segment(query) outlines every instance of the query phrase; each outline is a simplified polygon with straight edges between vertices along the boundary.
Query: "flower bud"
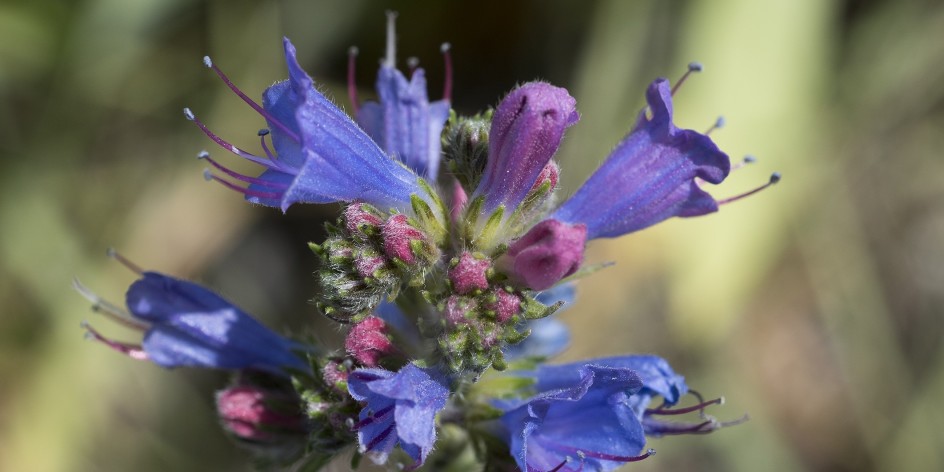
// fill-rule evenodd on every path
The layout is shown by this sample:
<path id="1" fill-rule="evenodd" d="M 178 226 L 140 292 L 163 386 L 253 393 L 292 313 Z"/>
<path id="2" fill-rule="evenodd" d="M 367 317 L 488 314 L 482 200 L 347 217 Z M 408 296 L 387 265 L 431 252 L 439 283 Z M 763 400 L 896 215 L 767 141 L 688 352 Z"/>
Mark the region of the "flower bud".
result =
<path id="1" fill-rule="evenodd" d="M 489 152 L 484 175 L 475 194 L 485 196 L 485 212 L 490 213 L 501 205 L 514 209 L 523 201 L 558 148 L 566 128 L 574 124 L 579 118 L 575 108 L 576 102 L 565 89 L 539 82 L 531 82 L 515 89 L 504 98 L 494 113 L 489 134 Z"/>
<path id="2" fill-rule="evenodd" d="M 514 316 L 520 313 L 521 309 L 521 297 L 502 289 L 499 289 L 494 291 L 495 302 L 486 304 L 488 310 L 494 311 L 496 318 L 499 323 L 505 323 Z"/>
<path id="3" fill-rule="evenodd" d="M 586 228 L 583 224 L 572 225 L 552 219 L 548 219 L 537 224 L 522 237 L 513 243 L 503 257 L 502 265 L 508 269 L 513 280 L 533 290 L 543 290 L 549 288 L 562 279 L 576 272 L 582 261 L 586 238 Z"/>
<path id="4" fill-rule="evenodd" d="M 424 234 L 410 224 L 406 215 L 402 214 L 397 214 L 389 218 L 382 228 L 383 241 L 385 254 L 392 259 L 395 258 L 407 264 L 411 265 L 416 262 L 416 254 L 414 250 L 415 242 L 425 243 L 426 239 Z"/>
<path id="5" fill-rule="evenodd" d="M 219 392 L 216 399 L 218 414 L 225 428 L 239 439 L 255 442 L 264 442 L 277 441 L 281 437 L 305 434 L 304 421 L 302 416 L 300 399 L 293 393 L 288 391 L 272 390 L 253 385 L 244 384 L 231 387 Z"/>
<path id="6" fill-rule="evenodd" d="M 379 233 L 383 220 L 372 206 L 362 203 L 355 203 L 346 207 L 343 212 L 343 218 L 345 227 L 350 234 L 355 236 L 364 237 Z"/>
<path id="7" fill-rule="evenodd" d="M 388 331 L 385 323 L 381 318 L 370 316 L 357 324 L 350 330 L 345 341 L 345 349 L 353 358 L 366 367 L 376 367 L 384 356 L 388 355 L 396 350 L 388 336 Z"/>
<path id="8" fill-rule="evenodd" d="M 491 265 L 490 261 L 484 257 L 478 258 L 469 252 L 463 252 L 458 259 L 454 266 L 449 269 L 448 276 L 453 286 L 454 291 L 460 295 L 464 295 L 477 290 L 484 290 L 488 288 L 488 282 L 486 273 Z"/>

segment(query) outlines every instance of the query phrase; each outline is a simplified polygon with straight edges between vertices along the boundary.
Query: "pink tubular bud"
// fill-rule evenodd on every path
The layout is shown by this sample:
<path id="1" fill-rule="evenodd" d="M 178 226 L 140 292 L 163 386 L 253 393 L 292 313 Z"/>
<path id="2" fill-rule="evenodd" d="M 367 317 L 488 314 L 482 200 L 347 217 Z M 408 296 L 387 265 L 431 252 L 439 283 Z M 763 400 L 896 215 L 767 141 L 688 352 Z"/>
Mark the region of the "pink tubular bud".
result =
<path id="1" fill-rule="evenodd" d="M 488 288 L 488 283 L 486 271 L 490 268 L 491 264 L 489 260 L 485 258 L 477 258 L 468 252 L 463 252 L 458 259 L 458 263 L 449 270 L 448 276 L 453 285 L 455 292 L 461 295 L 465 295 L 476 290 L 484 290 Z"/>
<path id="2" fill-rule="evenodd" d="M 582 262 L 587 232 L 584 224 L 571 225 L 554 219 L 548 219 L 539 223 L 511 245 L 504 257 L 506 267 L 510 266 L 512 279 L 533 290 L 543 290 L 549 288 L 562 279 L 576 272 Z"/>
<path id="3" fill-rule="evenodd" d="M 468 200 L 468 196 L 461 183 L 456 179 L 454 179 L 453 184 L 452 200 L 450 210 L 450 215 L 453 222 L 459 222 L 462 216 L 462 213 Z"/>
<path id="4" fill-rule="evenodd" d="M 272 441 L 286 435 L 304 435 L 304 422 L 301 412 L 300 399 L 292 393 L 266 389 L 251 385 L 238 385 L 219 392 L 216 399 L 218 414 L 225 428 L 238 438 L 251 441 Z"/>
<path id="5" fill-rule="evenodd" d="M 424 233 L 409 224 L 408 218 L 404 213 L 391 216 L 382 227 L 382 231 L 384 250 L 388 257 L 398 259 L 407 264 L 413 265 L 416 261 L 416 255 L 413 250 L 411 242 L 416 241 L 427 241 Z"/>
<path id="6" fill-rule="evenodd" d="M 370 316 L 353 326 L 346 338 L 345 343 L 346 351 L 361 364 L 368 367 L 376 367 L 383 357 L 392 353 L 395 349 L 387 334 L 386 324 L 381 318 Z"/>

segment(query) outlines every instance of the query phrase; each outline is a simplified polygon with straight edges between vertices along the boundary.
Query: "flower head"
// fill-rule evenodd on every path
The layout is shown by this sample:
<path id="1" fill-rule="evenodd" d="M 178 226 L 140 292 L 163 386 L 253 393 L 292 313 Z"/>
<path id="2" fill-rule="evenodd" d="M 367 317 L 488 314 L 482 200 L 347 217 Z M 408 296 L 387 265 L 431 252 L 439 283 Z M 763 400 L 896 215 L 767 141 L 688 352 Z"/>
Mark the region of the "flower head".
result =
<path id="1" fill-rule="evenodd" d="M 413 364 L 408 364 L 395 373 L 382 369 L 357 369 L 347 377 L 349 392 L 354 399 L 365 403 L 356 426 L 361 452 L 367 452 L 377 464 L 385 463 L 389 454 L 397 443 L 413 460 L 414 469 L 422 464 L 432 449 L 436 438 L 435 416 L 445 405 L 449 392 L 441 375 L 436 370 L 420 368 Z"/>
<path id="2" fill-rule="evenodd" d="M 420 68 L 412 69 L 409 80 L 395 67 L 395 13 L 388 12 L 387 56 L 381 63 L 376 84 L 379 102 L 367 102 L 361 105 L 357 113 L 357 122 L 390 156 L 394 156 L 423 177 L 435 181 L 441 156 L 441 133 L 449 115 L 450 105 L 448 97 L 434 102 L 429 102 L 424 69 Z"/>

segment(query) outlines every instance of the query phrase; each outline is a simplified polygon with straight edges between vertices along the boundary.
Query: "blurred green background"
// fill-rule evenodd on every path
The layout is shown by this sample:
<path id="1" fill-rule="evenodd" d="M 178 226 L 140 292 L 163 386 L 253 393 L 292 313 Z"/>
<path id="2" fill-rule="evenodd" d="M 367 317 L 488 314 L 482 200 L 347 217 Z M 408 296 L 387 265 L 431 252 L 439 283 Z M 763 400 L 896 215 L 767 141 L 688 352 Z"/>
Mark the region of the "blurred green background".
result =
<path id="1" fill-rule="evenodd" d="M 310 305 L 314 259 L 303 243 L 321 238 L 321 223 L 335 207 L 294 207 L 287 213 L 248 206 L 232 191 L 204 182 L 195 154 L 205 148 L 223 156 L 180 112 L 187 105 L 216 131 L 244 148 L 257 149 L 256 131 L 264 123 L 200 63 L 207 53 L 251 96 L 285 75 L 280 39 L 285 34 L 298 46 L 300 61 L 330 95 L 349 108 L 344 88 L 347 47 L 360 46 L 358 77 L 362 97 L 369 97 L 383 46 L 384 9 L 399 10 L 399 58 L 416 55 L 427 70 L 432 97 L 442 90 L 441 41 L 452 42 L 455 67 L 454 107 L 462 114 L 482 110 L 519 82 L 542 78 L 572 90 L 582 116 L 560 151 L 565 194 L 575 189 L 633 123 L 646 83 L 660 74 L 676 79 L 691 59 L 707 66 L 676 95 L 677 124 L 702 130 L 723 113 L 729 125 L 712 136 L 733 157 L 755 154 L 760 162 L 733 174 L 714 194 L 723 198 L 762 184 L 774 169 L 785 175 L 781 185 L 705 218 L 671 221 L 625 238 L 593 242 L 588 258 L 618 264 L 579 283 L 580 304 L 562 316 L 576 331 L 567 359 L 630 352 L 652 352 L 664 356 L 706 396 L 725 395 L 728 404 L 713 411 L 723 419 L 750 412 L 751 422 L 707 436 L 653 440 L 659 454 L 626 470 L 837 471 L 944 470 L 944 348 L 944 158 L 944 4 L 925 0 L 521 1 L 435 2 L 378 1 L 2 0 L 0 7 L 0 471 L 167 471 L 246 470 L 246 456 L 218 430 L 211 395 L 227 378 L 214 372 L 165 370 L 133 361 L 84 340 L 78 323 L 85 318 L 110 336 L 133 341 L 135 335 L 103 320 L 69 287 L 73 275 L 110 300 L 119 301 L 134 275 L 103 255 L 113 245 L 139 265 L 207 283 L 277 329 L 313 332 L 329 346 L 337 346 L 338 330 L 320 320 Z"/>

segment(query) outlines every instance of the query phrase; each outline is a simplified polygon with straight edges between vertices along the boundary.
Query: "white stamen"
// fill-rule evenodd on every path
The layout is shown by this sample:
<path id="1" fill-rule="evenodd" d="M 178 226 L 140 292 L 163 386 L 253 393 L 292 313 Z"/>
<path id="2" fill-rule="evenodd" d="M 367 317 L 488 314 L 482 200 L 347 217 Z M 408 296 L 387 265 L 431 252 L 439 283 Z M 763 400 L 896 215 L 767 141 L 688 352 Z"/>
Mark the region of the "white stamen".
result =
<path id="1" fill-rule="evenodd" d="M 203 58 L 203 62 L 206 67 L 211 68 L 212 68 L 213 64 L 213 63 L 210 57 L 208 56 L 204 56 Z"/>
<path id="2" fill-rule="evenodd" d="M 387 23 L 386 56 L 384 60 L 384 65 L 391 67 L 395 67 L 396 37 L 395 23 L 396 21 L 397 13 L 393 11 L 387 11 Z"/>
<path id="3" fill-rule="evenodd" d="M 198 160 L 199 159 L 205 159 L 209 157 L 210 157 L 209 151 L 203 150 L 196 156 Z"/>
<path id="4" fill-rule="evenodd" d="M 445 53 L 448 52 L 451 48 L 451 44 L 448 42 L 444 42 L 443 44 L 442 42 L 440 49 L 441 53 Z"/>

